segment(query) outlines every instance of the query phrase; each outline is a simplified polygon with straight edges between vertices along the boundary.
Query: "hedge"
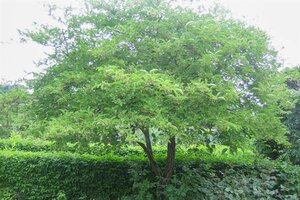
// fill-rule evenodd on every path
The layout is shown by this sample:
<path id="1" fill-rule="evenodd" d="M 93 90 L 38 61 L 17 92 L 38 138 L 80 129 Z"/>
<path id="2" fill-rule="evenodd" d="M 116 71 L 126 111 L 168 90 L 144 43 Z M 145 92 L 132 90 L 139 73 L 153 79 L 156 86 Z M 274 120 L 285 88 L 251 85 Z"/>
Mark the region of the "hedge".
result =
<path id="1" fill-rule="evenodd" d="M 124 196 L 132 196 L 136 191 L 133 190 L 133 167 L 148 170 L 147 166 L 147 161 L 142 157 L 123 158 L 119 156 L 114 156 L 110 155 L 104 156 L 82 155 L 63 152 L 31 152 L 2 150 L 0 153 L 0 188 L 4 188 L 23 200 L 48 199 L 56 199 L 60 196 L 64 196 L 68 199 L 119 199 Z M 176 164 L 176 176 L 178 180 L 187 177 L 197 177 L 201 177 L 201 181 L 197 182 L 202 199 L 215 199 L 220 197 L 226 199 L 298 199 L 300 192 L 300 182 L 299 167 L 289 166 L 283 166 L 275 163 L 260 163 L 246 164 L 202 161 L 198 159 L 181 159 L 179 157 Z M 151 179 L 149 172 L 143 179 Z M 174 187 L 181 188 L 175 182 Z M 185 175 L 192 172 L 191 176 Z M 192 171 L 186 171 L 187 168 Z M 158 161 L 162 164 L 162 160 Z"/>
<path id="2" fill-rule="evenodd" d="M 40 152 L 36 153 L 30 152 L 6 151 L 2 151 L 0 158 L 0 181 L 1 185 L 14 189 L 16 193 L 24 199 L 54 199 L 60 191 L 67 194 L 68 199 L 77 199 L 85 197 L 89 199 L 101 196 L 105 199 L 115 199 L 121 194 L 126 194 L 131 191 L 127 180 L 131 178 L 127 172 L 129 167 L 126 163 L 120 159 L 111 157 L 99 159 L 94 156 L 82 156 L 74 154 L 59 152 L 61 153 L 52 153 Z"/>

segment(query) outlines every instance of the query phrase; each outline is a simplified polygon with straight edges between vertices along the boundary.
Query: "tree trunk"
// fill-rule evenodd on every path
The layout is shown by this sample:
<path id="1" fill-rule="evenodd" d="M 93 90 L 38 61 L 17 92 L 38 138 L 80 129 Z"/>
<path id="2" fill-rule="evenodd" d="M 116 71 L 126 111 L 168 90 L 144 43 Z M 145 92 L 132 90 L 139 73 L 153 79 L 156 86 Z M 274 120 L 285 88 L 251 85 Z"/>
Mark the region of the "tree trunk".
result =
<path id="1" fill-rule="evenodd" d="M 169 184 L 172 176 L 173 174 L 175 162 L 176 144 L 175 136 L 170 137 L 169 140 L 167 148 L 167 157 L 166 166 L 164 171 L 162 174 L 161 170 L 156 161 L 153 154 L 152 145 L 150 137 L 149 128 L 144 127 L 140 129 L 143 133 L 144 135 L 145 143 L 139 142 L 137 142 L 143 149 L 147 156 L 150 164 L 151 169 L 155 176 L 159 178 L 159 185 L 157 185 L 156 189 L 156 193 L 154 194 L 154 198 L 155 200 L 166 199 L 162 196 L 161 192 L 163 191 L 167 184 Z M 135 131 L 135 127 L 133 127 L 133 131 Z"/>
<path id="2" fill-rule="evenodd" d="M 141 129 L 144 135 L 145 139 L 146 145 L 144 143 L 138 142 L 137 142 L 143 149 L 147 156 L 150 163 L 151 169 L 155 176 L 160 177 L 162 176 L 161 171 L 156 161 L 155 160 L 153 153 L 151 141 L 149 132 L 149 128 L 143 128 Z"/>
<path id="3" fill-rule="evenodd" d="M 165 183 L 169 183 L 170 180 L 173 174 L 173 173 L 175 162 L 176 145 L 175 136 L 172 136 L 169 140 L 168 144 L 167 153 L 167 158 L 166 167 L 164 173 Z"/>

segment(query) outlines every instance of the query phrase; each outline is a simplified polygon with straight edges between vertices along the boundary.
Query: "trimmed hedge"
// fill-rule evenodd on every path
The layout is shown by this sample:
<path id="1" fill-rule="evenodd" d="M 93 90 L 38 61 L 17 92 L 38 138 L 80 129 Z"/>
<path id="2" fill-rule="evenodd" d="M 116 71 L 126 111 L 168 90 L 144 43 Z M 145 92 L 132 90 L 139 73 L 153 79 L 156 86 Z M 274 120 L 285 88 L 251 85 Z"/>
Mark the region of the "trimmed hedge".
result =
<path id="1" fill-rule="evenodd" d="M 130 184 L 127 183 L 131 176 L 127 173 L 129 166 L 126 162 L 120 159 L 111 157 L 99 159 L 94 156 L 80 156 L 75 154 L 63 153 L 47 153 L 43 152 L 35 153 L 30 152 L 2 151 L 0 158 L 0 185 L 14 189 L 22 199 L 55 199 L 60 192 L 65 193 L 69 199 L 78 199 L 86 197 L 88 199 L 96 198 L 101 196 L 105 199 L 115 199 L 122 194 L 126 194 L 130 192 Z"/>
<path id="2" fill-rule="evenodd" d="M 139 169 L 148 169 L 147 161 L 142 157 L 131 157 L 131 159 L 111 155 L 98 157 L 90 155 L 83 155 L 60 152 L 59 153 L 12 151 L 0 151 L 0 188 L 7 188 L 23 200 L 48 199 L 57 199 L 59 195 L 63 194 L 69 199 L 118 199 L 124 196 L 134 195 L 132 177 L 133 166 L 138 166 Z M 243 197 L 246 199 L 276 199 L 298 199 L 300 192 L 300 172 L 299 167 L 285 166 L 267 163 L 263 164 L 246 164 L 215 162 L 211 162 L 189 159 L 184 160 L 179 158 L 177 162 L 176 174 L 178 180 L 185 177 L 186 173 L 191 173 L 185 169 L 190 169 L 202 178 L 198 186 L 204 199 L 211 199 L 221 197 L 225 199 L 241 199 L 238 197 Z M 151 179 L 148 174 L 144 179 Z M 181 186 L 174 184 L 175 188 Z M 191 177 L 197 177 L 193 173 Z"/>

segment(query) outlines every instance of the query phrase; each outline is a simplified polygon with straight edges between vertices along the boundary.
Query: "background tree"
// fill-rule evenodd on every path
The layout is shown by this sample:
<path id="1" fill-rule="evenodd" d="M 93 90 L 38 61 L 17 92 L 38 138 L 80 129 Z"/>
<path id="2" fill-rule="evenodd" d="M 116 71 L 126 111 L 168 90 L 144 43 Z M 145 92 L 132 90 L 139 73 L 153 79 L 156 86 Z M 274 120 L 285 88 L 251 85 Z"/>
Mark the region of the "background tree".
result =
<path id="1" fill-rule="evenodd" d="M 291 143 L 289 147 L 281 144 L 272 139 L 268 138 L 263 138 L 256 142 L 257 148 L 260 153 L 271 159 L 286 158 L 290 159 L 294 164 L 299 164 L 299 160 L 300 156 L 299 151 L 299 143 L 300 145 L 299 134 L 300 127 L 299 120 L 299 89 L 300 87 L 299 82 L 300 78 L 299 67 L 285 69 L 278 74 L 277 78 L 274 77 L 278 82 L 286 84 L 288 88 L 292 90 L 291 92 L 294 93 L 293 98 L 295 103 L 295 107 L 291 108 L 292 109 L 283 110 L 281 114 L 281 120 L 287 127 L 289 131 L 287 134 L 289 142 Z"/>
<path id="2" fill-rule="evenodd" d="M 288 150 L 287 152 L 291 160 L 294 164 L 300 164 L 300 150 L 299 152 L 300 144 L 300 68 L 299 66 L 294 68 L 286 70 L 285 70 L 284 74 L 286 78 L 286 83 L 288 87 L 296 91 L 298 95 L 296 99 L 296 103 L 295 107 L 291 111 L 284 119 L 284 122 L 288 128 L 289 128 L 290 132 L 288 135 L 289 141 L 291 142 L 291 146 Z"/>
<path id="3" fill-rule="evenodd" d="M 276 81 L 280 65 L 277 61 L 275 52 L 270 46 L 268 37 L 264 32 L 235 20 L 208 13 L 206 14 L 175 6 L 170 2 L 158 0 L 135 1 L 86 1 L 86 10 L 79 14 L 72 13 L 71 9 L 65 9 L 65 18 L 56 18 L 62 25 L 57 27 L 42 25 L 35 30 L 22 32 L 24 36 L 41 44 L 54 47 L 54 51 L 43 64 L 52 63 L 47 70 L 32 82 L 34 103 L 32 109 L 34 115 L 28 132 L 40 136 L 79 141 L 100 141 L 112 144 L 117 143 L 136 143 L 143 148 L 149 160 L 154 174 L 167 182 L 171 177 L 174 168 L 176 142 L 185 144 L 205 142 L 210 149 L 217 143 L 228 145 L 234 151 L 248 144 L 250 140 L 264 138 L 273 139 L 284 144 L 286 129 L 280 120 L 281 111 L 294 105 L 289 97 L 290 92 L 282 82 Z M 161 170 L 157 165 L 152 150 L 152 143 L 157 141 L 166 145 L 168 150 L 165 170 Z"/>
<path id="4" fill-rule="evenodd" d="M 0 85 L 0 137 L 7 137 L 14 131 L 20 131 L 25 130 L 24 123 L 25 115 L 26 111 L 26 107 L 29 103 L 30 96 L 28 92 L 25 88 L 24 86 L 13 84 L 5 83 Z"/>

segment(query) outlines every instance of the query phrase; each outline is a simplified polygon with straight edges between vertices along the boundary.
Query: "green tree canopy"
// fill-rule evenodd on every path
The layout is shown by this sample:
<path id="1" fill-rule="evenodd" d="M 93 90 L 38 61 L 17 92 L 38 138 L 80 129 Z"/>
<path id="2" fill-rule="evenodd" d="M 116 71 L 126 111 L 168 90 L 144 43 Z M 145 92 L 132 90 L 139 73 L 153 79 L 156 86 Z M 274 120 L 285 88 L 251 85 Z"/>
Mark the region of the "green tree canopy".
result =
<path id="1" fill-rule="evenodd" d="M 279 64 L 276 58 L 276 53 L 270 46 L 267 34 L 255 28 L 235 20 L 209 13 L 204 14 L 184 8 L 176 7 L 172 3 L 160 0 L 138 0 L 134 1 L 88 1 L 84 12 L 75 15 L 70 9 L 65 9 L 65 18 L 56 18 L 62 25 L 56 27 L 41 25 L 37 29 L 23 32 L 24 36 L 43 45 L 54 47 L 54 51 L 43 64 L 52 63 L 46 71 L 32 82 L 34 103 L 33 107 L 32 126 L 27 130 L 32 134 L 56 138 L 82 141 L 97 140 L 109 143 L 137 143 L 145 150 L 155 175 L 170 178 L 174 163 L 176 142 L 189 143 L 206 142 L 211 148 L 216 142 L 230 146 L 234 150 L 243 146 L 253 138 L 272 138 L 284 144 L 286 129 L 280 120 L 281 111 L 294 105 L 289 97 L 290 92 L 282 81 L 277 80 Z M 152 151 L 152 143 L 157 141 L 166 144 L 168 148 L 167 164 L 164 171 L 157 166 Z"/>

